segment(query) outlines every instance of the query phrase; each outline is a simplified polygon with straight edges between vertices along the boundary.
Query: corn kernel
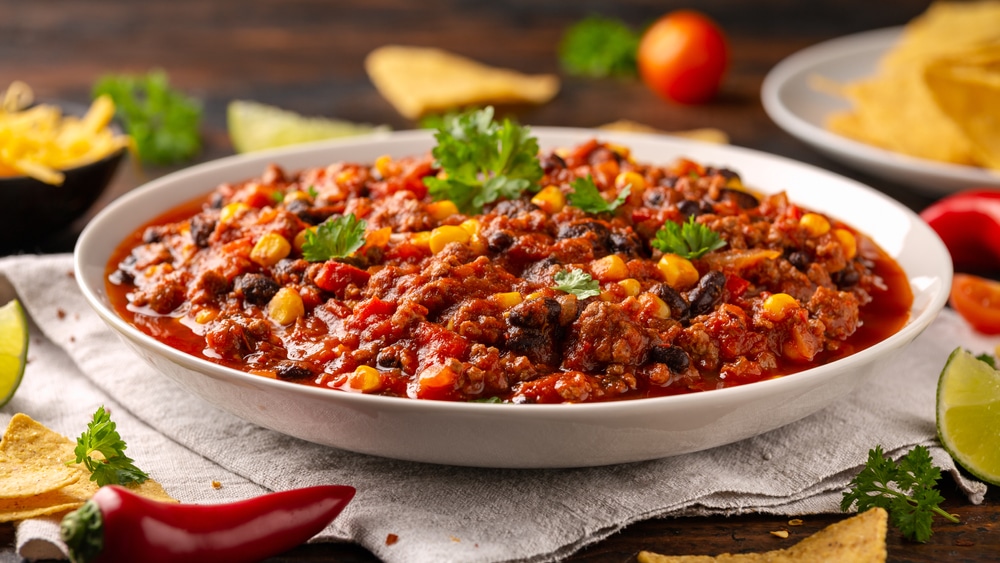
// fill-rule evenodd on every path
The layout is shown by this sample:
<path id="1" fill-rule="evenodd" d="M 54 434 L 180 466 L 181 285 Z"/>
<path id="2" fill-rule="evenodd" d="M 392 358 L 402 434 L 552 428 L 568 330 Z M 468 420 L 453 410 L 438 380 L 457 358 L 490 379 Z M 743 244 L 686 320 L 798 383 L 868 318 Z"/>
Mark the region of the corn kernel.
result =
<path id="1" fill-rule="evenodd" d="M 247 211 L 249 207 L 246 203 L 240 202 L 234 202 L 223 207 L 220 212 L 220 222 L 225 223 L 231 222 Z"/>
<path id="2" fill-rule="evenodd" d="M 310 196 L 305 192 L 301 190 L 294 190 L 284 196 L 283 200 L 286 204 L 292 201 L 301 200 L 311 200 Z"/>
<path id="3" fill-rule="evenodd" d="M 618 301 L 617 295 L 611 291 L 603 290 L 599 293 L 598 297 L 601 301 L 608 302 L 614 302 Z"/>
<path id="4" fill-rule="evenodd" d="M 776 321 L 780 321 L 784 319 L 793 311 L 799 308 L 799 305 L 795 298 L 785 293 L 776 293 L 768 296 L 762 303 L 762 311 L 765 316 L 771 320 Z"/>
<path id="5" fill-rule="evenodd" d="M 515 291 L 513 292 L 507 292 L 492 294 L 491 299 L 497 304 L 505 309 L 508 309 L 519 304 L 524 300 L 520 292 Z"/>
<path id="6" fill-rule="evenodd" d="M 814 213 L 805 213 L 799 221 L 801 228 L 802 226 L 811 237 L 819 237 L 830 231 L 831 226 L 828 220 L 821 215 Z"/>
<path id="7" fill-rule="evenodd" d="M 458 213 L 458 209 L 455 203 L 449 200 L 442 200 L 427 204 L 425 208 L 427 213 L 438 222 L 450 216 Z"/>
<path id="8" fill-rule="evenodd" d="M 481 228 L 481 225 L 478 219 L 472 218 L 464 221 L 458 225 L 471 235 L 475 235 L 479 233 Z"/>
<path id="9" fill-rule="evenodd" d="M 382 155 L 375 160 L 374 166 L 379 175 L 383 178 L 386 178 L 395 175 L 398 171 L 398 167 L 393 162 L 391 156 L 387 155 Z"/>
<path id="10" fill-rule="evenodd" d="M 305 313 L 304 304 L 299 294 L 293 289 L 286 287 L 282 287 L 272 298 L 267 306 L 268 316 L 276 322 L 282 325 L 288 325 L 294 322 Z"/>
<path id="11" fill-rule="evenodd" d="M 844 255 L 847 260 L 851 260 L 855 258 L 857 254 L 857 241 L 853 233 L 845 229 L 838 228 L 834 230 L 834 234 L 841 244 L 844 250 Z"/>
<path id="12" fill-rule="evenodd" d="M 289 255 L 291 251 L 291 244 L 282 235 L 272 232 L 264 235 L 259 239 L 253 248 L 250 253 L 250 259 L 256 263 L 264 267 L 270 267 Z"/>
<path id="13" fill-rule="evenodd" d="M 293 248 L 298 252 L 301 252 L 306 240 L 307 231 L 315 232 L 317 228 L 315 225 L 306 229 L 304 229 L 298 232 L 293 239 L 292 244 Z"/>
<path id="14" fill-rule="evenodd" d="M 205 324 L 214 320 L 218 316 L 219 312 L 214 309 L 209 309 L 205 308 L 198 311 L 195 316 L 195 321 L 199 324 Z"/>
<path id="15" fill-rule="evenodd" d="M 667 284 L 676 289 L 683 289 L 692 286 L 698 281 L 699 277 L 698 271 L 690 261 L 676 254 L 664 254 L 657 263 L 657 267 L 663 275 Z"/>
<path id="16" fill-rule="evenodd" d="M 342 171 L 336 175 L 335 180 L 336 184 L 342 185 L 350 182 L 357 177 L 357 170 L 353 168 L 351 168 Z"/>
<path id="17" fill-rule="evenodd" d="M 539 298 L 544 296 L 544 293 L 540 291 L 536 291 L 529 294 L 524 297 L 524 300 L 527 301 L 534 299 Z"/>
<path id="18" fill-rule="evenodd" d="M 667 319 L 671 317 L 671 312 L 669 306 L 659 297 L 652 293 L 647 292 L 639 295 L 637 299 L 644 310 L 653 316 L 662 319 Z"/>
<path id="19" fill-rule="evenodd" d="M 559 212 L 564 208 L 566 202 L 564 195 L 558 186 L 550 185 L 542 189 L 530 199 L 532 203 L 547 213 L 552 214 Z"/>
<path id="20" fill-rule="evenodd" d="M 639 281 L 633 278 L 627 278 L 622 280 L 618 281 L 618 283 L 625 291 L 626 295 L 633 297 L 638 296 L 641 290 L 641 285 Z"/>
<path id="21" fill-rule="evenodd" d="M 604 146 L 618 155 L 623 159 L 631 161 L 631 153 L 630 148 L 625 146 L 614 143 L 608 143 Z"/>
<path id="22" fill-rule="evenodd" d="M 645 189 L 647 184 L 645 178 L 636 172 L 632 171 L 626 171 L 618 174 L 615 179 L 615 186 L 618 190 L 622 190 L 627 186 L 631 186 L 630 193 L 637 193 Z"/>
<path id="23" fill-rule="evenodd" d="M 625 279 L 628 275 L 628 269 L 623 259 L 619 255 L 611 254 L 590 262 L 590 270 L 596 280 L 603 281 L 617 281 Z"/>
<path id="24" fill-rule="evenodd" d="M 470 238 L 470 234 L 463 227 L 448 225 L 443 225 L 432 230 L 430 234 L 429 245 L 431 252 L 437 253 L 444 249 L 446 245 L 453 242 L 464 243 L 468 242 Z"/>
<path id="25" fill-rule="evenodd" d="M 371 247 L 384 248 L 389 242 L 392 230 L 391 227 L 384 227 L 382 228 L 367 232 L 365 236 L 365 245 Z"/>
<path id="26" fill-rule="evenodd" d="M 430 243 L 431 231 L 420 231 L 411 234 L 410 239 L 410 243 L 416 246 L 423 248 L 429 248 Z"/>
<path id="27" fill-rule="evenodd" d="M 369 393 L 377 391 L 382 388 L 382 379 L 380 374 L 375 368 L 365 365 L 360 365 L 353 372 L 348 375 L 348 383 L 351 388 L 365 393 Z"/>

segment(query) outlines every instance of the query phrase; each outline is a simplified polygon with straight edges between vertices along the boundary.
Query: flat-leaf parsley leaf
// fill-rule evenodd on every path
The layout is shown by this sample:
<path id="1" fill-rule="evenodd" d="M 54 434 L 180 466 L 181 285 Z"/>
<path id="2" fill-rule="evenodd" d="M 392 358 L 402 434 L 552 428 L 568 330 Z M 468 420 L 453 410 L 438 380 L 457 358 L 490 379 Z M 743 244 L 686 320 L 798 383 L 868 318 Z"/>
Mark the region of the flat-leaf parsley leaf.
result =
<path id="1" fill-rule="evenodd" d="M 451 200 L 464 214 L 480 213 L 484 205 L 500 199 L 515 199 L 527 190 L 536 191 L 538 182 L 543 173 L 538 157 L 538 140 L 531 136 L 528 128 L 520 126 L 505 118 L 500 125 L 493 120 L 494 111 L 491 106 L 483 109 L 464 113 L 446 121 L 435 133 L 437 144 L 432 151 L 436 164 L 444 173 L 444 177 L 426 176 L 423 180 L 434 200 Z"/>
<path id="2" fill-rule="evenodd" d="M 631 184 L 621 190 L 615 200 L 609 203 L 603 197 L 589 174 L 586 178 L 578 178 L 571 182 L 572 191 L 567 196 L 569 204 L 590 213 L 612 212 L 626 201 L 630 193 Z"/>
<path id="3" fill-rule="evenodd" d="M 117 431 L 115 423 L 110 419 L 110 415 L 101 405 L 95 413 L 87 428 L 77 440 L 77 444 L 74 450 L 76 463 L 82 463 L 91 473 L 90 480 L 95 482 L 100 486 L 111 484 L 126 485 L 132 483 L 141 484 L 150 477 L 133 464 L 133 460 L 124 454 L 126 445 Z M 99 452 L 104 459 L 91 457 L 94 452 Z"/>
<path id="4" fill-rule="evenodd" d="M 102 77 L 95 85 L 91 94 L 95 97 L 107 93 L 115 103 L 116 113 L 122 121 L 125 129 L 135 142 L 139 158 L 143 162 L 162 165 L 188 160 L 195 156 L 201 148 L 199 128 L 202 111 L 201 104 L 196 100 L 169 86 L 166 73 L 156 70 L 144 75 L 110 75 Z"/>
<path id="5" fill-rule="evenodd" d="M 898 464 L 890 458 L 885 457 L 880 446 L 876 446 L 870 453 L 865 467 L 849 484 L 850 490 L 845 492 L 841 504 L 841 510 L 847 511 L 856 503 L 858 512 L 863 512 L 873 507 L 880 507 L 887 510 L 894 525 L 898 527 L 905 537 L 920 542 L 926 542 L 932 534 L 931 527 L 934 513 L 956 523 L 960 520 L 938 507 L 944 499 L 935 487 L 941 476 L 939 469 L 933 465 L 928 450 L 922 446 L 917 446 L 899 460 Z"/>
<path id="6" fill-rule="evenodd" d="M 555 274 L 554 278 L 556 285 L 552 287 L 554 289 L 573 294 L 582 299 L 600 295 L 600 287 L 598 282 L 592 278 L 590 274 L 578 269 L 573 269 L 568 271 L 561 271 Z"/>
<path id="7" fill-rule="evenodd" d="M 657 231 L 655 238 L 649 242 L 652 246 L 666 253 L 672 253 L 688 259 L 696 259 L 708 252 L 719 249 L 727 244 L 717 233 L 706 226 L 696 222 L 692 215 L 688 221 L 681 225 L 670 220 L 666 221 L 662 228 Z"/>
<path id="8" fill-rule="evenodd" d="M 640 35 L 620 20 L 595 16 L 578 21 L 569 27 L 561 40 L 558 51 L 561 66 L 568 73 L 572 75 L 600 78 L 611 76 L 637 76 L 637 51 Z"/>
<path id="9" fill-rule="evenodd" d="M 318 226 L 315 231 L 307 230 L 302 250 L 304 259 L 311 262 L 325 261 L 330 259 L 346 257 L 364 245 L 367 221 L 358 218 L 352 213 L 348 214 L 334 219 L 328 219 Z"/>

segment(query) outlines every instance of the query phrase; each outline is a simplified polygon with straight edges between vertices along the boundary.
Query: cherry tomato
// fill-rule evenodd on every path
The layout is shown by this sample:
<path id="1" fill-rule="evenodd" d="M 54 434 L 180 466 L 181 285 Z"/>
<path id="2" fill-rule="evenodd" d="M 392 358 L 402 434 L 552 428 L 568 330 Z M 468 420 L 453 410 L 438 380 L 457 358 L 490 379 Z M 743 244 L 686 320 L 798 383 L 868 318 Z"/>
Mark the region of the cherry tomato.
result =
<path id="1" fill-rule="evenodd" d="M 719 27 L 705 15 L 692 10 L 679 10 L 667 14 L 655 22 L 644 32 L 637 50 L 637 62 L 640 76 L 647 86 L 664 99 L 684 104 L 694 104 L 706 102 L 716 94 L 726 71 L 729 57 L 726 39 Z"/>
<path id="2" fill-rule="evenodd" d="M 1000 282 L 972 275 L 956 273 L 954 277 L 950 295 L 950 302 L 953 308 L 976 330 L 985 334 L 1000 334 Z"/>

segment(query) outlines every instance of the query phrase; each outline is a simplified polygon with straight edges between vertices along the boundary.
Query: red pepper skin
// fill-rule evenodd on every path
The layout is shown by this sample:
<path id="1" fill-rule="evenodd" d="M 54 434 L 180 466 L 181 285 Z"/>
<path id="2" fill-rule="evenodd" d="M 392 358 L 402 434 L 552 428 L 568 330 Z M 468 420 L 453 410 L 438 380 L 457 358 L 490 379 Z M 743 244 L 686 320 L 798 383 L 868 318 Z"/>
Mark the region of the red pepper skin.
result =
<path id="1" fill-rule="evenodd" d="M 1000 190 L 978 189 L 962 191 L 944 198 L 926 208 L 919 214 L 940 237 L 950 252 L 956 271 L 1000 271 Z"/>
<path id="2" fill-rule="evenodd" d="M 354 487 L 332 485 L 303 488 L 269 494 L 235 503 L 212 505 L 178 504 L 156 501 L 138 495 L 123 487 L 111 485 L 101 488 L 84 507 L 64 518 L 61 531 L 74 563 L 106 563 L 131 561 L 149 563 L 251 563 L 279 554 L 303 543 L 322 530 L 335 518 L 354 496 Z M 96 554 L 87 549 L 95 545 L 100 549 Z M 86 516 L 96 511 L 96 517 Z"/>

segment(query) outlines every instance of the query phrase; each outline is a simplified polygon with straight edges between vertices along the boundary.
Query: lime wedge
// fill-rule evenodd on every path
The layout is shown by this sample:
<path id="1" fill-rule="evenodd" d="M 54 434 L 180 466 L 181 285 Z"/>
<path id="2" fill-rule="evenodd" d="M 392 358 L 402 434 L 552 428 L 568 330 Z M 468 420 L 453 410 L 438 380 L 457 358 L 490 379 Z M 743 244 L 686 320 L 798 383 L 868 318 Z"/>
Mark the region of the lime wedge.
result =
<path id="1" fill-rule="evenodd" d="M 230 102 L 227 109 L 228 131 L 235 150 L 241 153 L 325 139 L 361 135 L 389 129 L 385 126 L 378 126 L 354 123 L 349 121 L 316 117 L 306 117 L 294 112 L 252 101 L 235 100 Z"/>
<path id="2" fill-rule="evenodd" d="M 1000 372 L 962 348 L 952 352 L 940 376 L 937 391 L 937 428 L 940 441 L 955 461 L 973 475 L 988 483 L 1000 485 Z"/>
<path id="3" fill-rule="evenodd" d="M 28 326 L 26 317 L 23 309 L 17 300 L 12 300 L 0 308 L 0 407 L 6 404 L 14 394 L 21 380 L 26 362 L 28 346 Z"/>

